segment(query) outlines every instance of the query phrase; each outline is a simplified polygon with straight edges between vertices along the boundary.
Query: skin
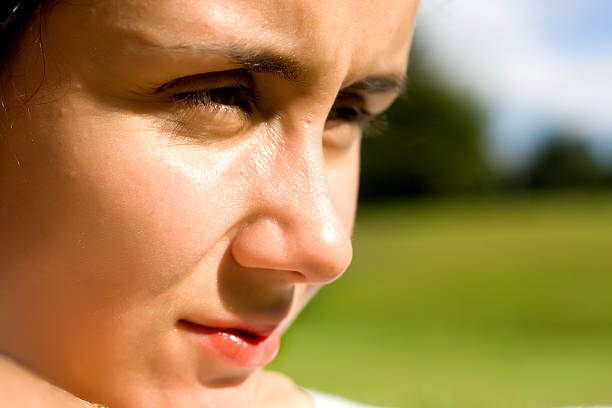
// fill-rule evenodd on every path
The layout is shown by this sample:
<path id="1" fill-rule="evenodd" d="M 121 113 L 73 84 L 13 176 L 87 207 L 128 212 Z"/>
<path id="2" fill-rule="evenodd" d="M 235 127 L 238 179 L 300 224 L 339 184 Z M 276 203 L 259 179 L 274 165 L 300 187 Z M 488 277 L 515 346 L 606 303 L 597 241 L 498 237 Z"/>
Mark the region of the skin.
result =
<path id="1" fill-rule="evenodd" d="M 348 0 L 195 1 L 186 0 L 61 1 L 46 18 L 43 35 L 44 57 L 36 41 L 39 25 L 33 23 L 3 80 L 1 92 L 5 110 L 0 116 L 0 328 L 0 351 L 49 381 L 79 397 L 117 407 L 195 407 L 307 406 L 310 402 L 287 378 L 242 366 L 195 346 L 180 323 L 184 319 L 216 327 L 243 327 L 258 331 L 283 331 L 319 287 L 339 277 L 349 265 L 358 180 L 358 159 L 362 121 L 337 116 L 343 108 L 381 113 L 398 94 L 398 87 L 354 87 L 366 78 L 396 80 L 404 75 L 417 0 L 382 0 L 375 2 Z M 236 104 L 224 94 L 203 93 L 209 100 L 184 99 L 183 94 L 237 85 L 254 90 L 257 100 Z M 249 56 L 278 56 L 274 61 L 290 64 L 291 72 L 260 72 L 288 68 L 244 60 Z"/>

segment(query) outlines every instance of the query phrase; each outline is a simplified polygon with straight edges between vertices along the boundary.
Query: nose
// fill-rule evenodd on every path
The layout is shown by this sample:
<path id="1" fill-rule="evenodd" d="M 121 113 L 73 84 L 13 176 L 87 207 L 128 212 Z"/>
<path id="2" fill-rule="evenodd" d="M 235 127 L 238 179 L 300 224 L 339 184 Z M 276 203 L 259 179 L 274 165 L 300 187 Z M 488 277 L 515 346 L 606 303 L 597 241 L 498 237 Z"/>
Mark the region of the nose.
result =
<path id="1" fill-rule="evenodd" d="M 253 200 L 249 217 L 232 241 L 231 252 L 236 262 L 246 268 L 254 268 L 277 272 L 267 275 L 286 282 L 328 283 L 340 276 L 352 261 L 352 247 L 350 237 L 354 205 L 335 205 L 330 197 L 326 167 L 320 141 L 317 148 L 316 139 L 303 138 L 301 142 L 284 146 L 276 156 L 249 174 Z M 339 209 L 351 208 L 350 214 L 338 214 Z M 340 199 L 355 200 L 354 196 L 340 197 Z"/>

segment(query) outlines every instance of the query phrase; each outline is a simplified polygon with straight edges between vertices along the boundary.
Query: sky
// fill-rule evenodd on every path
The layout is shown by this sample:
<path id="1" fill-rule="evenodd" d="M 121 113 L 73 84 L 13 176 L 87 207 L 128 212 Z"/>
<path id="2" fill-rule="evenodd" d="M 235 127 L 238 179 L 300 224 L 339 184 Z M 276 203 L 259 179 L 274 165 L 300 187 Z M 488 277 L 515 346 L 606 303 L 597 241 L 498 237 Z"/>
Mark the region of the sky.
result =
<path id="1" fill-rule="evenodd" d="M 492 160 L 501 168 L 519 166 L 527 160 L 541 141 L 546 129 L 564 128 L 586 139 L 601 157 L 612 157 L 612 0 L 421 0 L 417 26 L 416 38 L 424 46 L 426 57 L 459 89 L 469 89 L 482 104 L 488 114 L 489 148 Z"/>

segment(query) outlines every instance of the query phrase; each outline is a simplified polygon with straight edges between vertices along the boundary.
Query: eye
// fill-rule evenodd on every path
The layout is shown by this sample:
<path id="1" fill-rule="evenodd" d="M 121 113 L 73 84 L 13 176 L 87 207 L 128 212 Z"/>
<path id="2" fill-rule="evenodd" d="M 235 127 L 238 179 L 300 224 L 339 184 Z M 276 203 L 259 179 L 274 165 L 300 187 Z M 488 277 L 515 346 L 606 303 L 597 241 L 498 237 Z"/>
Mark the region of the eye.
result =
<path id="1" fill-rule="evenodd" d="M 356 106 L 339 106 L 333 108 L 330 112 L 327 119 L 329 121 L 335 121 L 356 122 L 361 123 L 369 119 L 372 115 L 360 107 Z"/>
<path id="2" fill-rule="evenodd" d="M 359 126 L 363 131 L 368 127 L 370 122 L 374 119 L 375 115 L 365 109 L 360 105 L 339 105 L 333 107 L 329 113 L 327 119 L 327 127 L 331 128 L 345 123 Z"/>
<path id="3" fill-rule="evenodd" d="M 237 85 L 233 86 L 227 86 L 215 88 L 198 90 L 178 93 L 173 95 L 175 101 L 184 102 L 194 106 L 203 105 L 215 108 L 237 108 L 246 113 L 252 113 L 257 100 L 252 89 L 242 85 Z"/>
<path id="4" fill-rule="evenodd" d="M 359 135 L 366 137 L 374 136 L 383 132 L 387 125 L 386 119 L 381 113 L 375 114 L 369 111 L 363 107 L 363 102 L 354 100 L 346 101 L 336 102 L 336 104 L 331 110 L 328 115 L 326 125 L 326 130 L 333 130 L 336 128 L 340 129 L 343 124 L 348 124 L 354 129 L 358 130 Z M 342 145 L 348 144 L 348 142 L 336 142 L 331 144 Z"/>
<path id="5" fill-rule="evenodd" d="M 364 96 L 351 92 L 340 92 L 337 97 L 335 102 L 327 117 L 328 126 L 331 127 L 344 123 L 353 124 L 363 127 L 375 116 L 366 109 L 366 102 L 363 97 Z"/>

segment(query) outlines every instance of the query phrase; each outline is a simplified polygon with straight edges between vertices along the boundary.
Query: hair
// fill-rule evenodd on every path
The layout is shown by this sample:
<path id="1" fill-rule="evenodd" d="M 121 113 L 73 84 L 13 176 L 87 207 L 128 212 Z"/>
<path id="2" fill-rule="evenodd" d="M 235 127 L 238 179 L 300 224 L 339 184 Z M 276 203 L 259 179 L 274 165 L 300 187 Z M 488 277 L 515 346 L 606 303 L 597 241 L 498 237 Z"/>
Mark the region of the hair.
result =
<path id="1" fill-rule="evenodd" d="M 19 47 L 25 32 L 30 23 L 52 2 L 49 0 L 0 0 L 0 77 L 4 74 L 5 69 Z"/>

